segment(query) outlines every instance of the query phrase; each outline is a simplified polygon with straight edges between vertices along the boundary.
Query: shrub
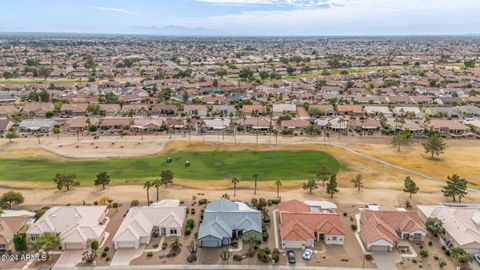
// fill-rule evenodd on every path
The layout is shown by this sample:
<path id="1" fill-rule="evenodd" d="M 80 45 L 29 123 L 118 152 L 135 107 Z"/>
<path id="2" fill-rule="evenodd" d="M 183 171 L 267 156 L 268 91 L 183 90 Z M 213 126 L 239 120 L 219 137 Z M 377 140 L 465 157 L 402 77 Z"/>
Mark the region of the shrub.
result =
<path id="1" fill-rule="evenodd" d="M 429 256 L 428 251 L 424 249 L 421 249 L 419 253 L 422 258 L 425 258 Z"/>
<path id="2" fill-rule="evenodd" d="M 428 242 L 428 246 L 432 246 L 433 244 L 431 240 Z"/>
<path id="3" fill-rule="evenodd" d="M 46 209 L 42 208 L 35 210 L 35 218 L 38 219 L 42 216 L 43 216 L 43 215 L 46 211 Z"/>
<path id="4" fill-rule="evenodd" d="M 439 262 L 439 268 L 442 268 L 446 266 L 448 264 L 443 260 L 439 260 L 438 264 Z"/>
<path id="5" fill-rule="evenodd" d="M 192 208 L 191 210 L 191 214 L 194 215 L 196 211 L 195 212 L 195 208 Z"/>
<path id="6" fill-rule="evenodd" d="M 180 200 L 180 205 L 182 205 L 186 202 L 184 200 Z"/>
<path id="7" fill-rule="evenodd" d="M 132 200 L 130 204 L 131 207 L 135 207 L 139 205 L 141 203 L 137 200 Z"/>
<path id="8" fill-rule="evenodd" d="M 272 199 L 271 202 L 272 204 L 276 204 L 275 205 L 280 203 L 280 200 L 278 199 Z"/>
<path id="9" fill-rule="evenodd" d="M 448 256 L 452 255 L 451 254 L 450 250 L 446 249 L 445 251 L 445 255 Z"/>
<path id="10" fill-rule="evenodd" d="M 412 260 L 412 263 L 416 264 L 417 262 L 417 261 L 414 257 Z"/>
<path id="11" fill-rule="evenodd" d="M 147 257 L 152 257 L 153 256 L 153 252 L 148 252 L 147 255 Z"/>
<path id="12" fill-rule="evenodd" d="M 203 205 L 207 204 L 208 201 L 205 197 L 204 199 L 201 199 L 197 202 L 201 205 Z"/>
<path id="13" fill-rule="evenodd" d="M 275 248 L 274 250 L 273 248 L 272 255 L 272 259 L 276 262 L 274 263 L 278 263 L 278 262 L 280 258 L 280 253 L 279 249 Z"/>
<path id="14" fill-rule="evenodd" d="M 93 250 L 97 250 L 99 246 L 99 242 L 96 240 L 95 240 L 91 242 L 91 249 Z"/>
<path id="15" fill-rule="evenodd" d="M 193 229 L 191 229 L 188 227 L 186 227 L 184 231 L 185 235 L 190 235 L 192 230 Z"/>
<path id="16" fill-rule="evenodd" d="M 108 253 L 104 251 L 103 253 L 102 251 L 101 257 L 105 257 L 109 254 Z"/>
<path id="17" fill-rule="evenodd" d="M 164 250 L 168 247 L 168 243 L 164 242 L 163 242 L 162 246 L 162 250 Z"/>
<path id="18" fill-rule="evenodd" d="M 242 261 L 242 259 L 243 259 L 241 255 L 236 254 L 234 255 L 233 256 L 233 260 L 236 261 Z"/>
<path id="19" fill-rule="evenodd" d="M 266 214 L 265 216 L 264 214 L 263 221 L 265 223 L 270 223 L 271 221 L 270 215 Z"/>
<path id="20" fill-rule="evenodd" d="M 347 217 L 347 213 L 345 211 L 343 214 L 344 217 Z"/>
<path id="21" fill-rule="evenodd" d="M 110 257 L 106 257 L 105 259 L 108 263 L 109 262 L 111 258 Z"/>
<path id="22" fill-rule="evenodd" d="M 191 255 L 187 256 L 186 260 L 188 261 L 186 262 L 192 263 L 196 261 L 197 260 L 197 256 L 194 254 L 189 254 Z"/>
<path id="23" fill-rule="evenodd" d="M 99 204 L 99 202 L 98 201 L 94 201 L 93 203 L 95 206 Z"/>
<path id="24" fill-rule="evenodd" d="M 351 224 L 351 229 L 355 231 L 356 231 L 358 227 L 357 226 L 356 224 Z"/>
<path id="25" fill-rule="evenodd" d="M 190 209 L 188 206 L 186 209 L 186 215 L 190 214 Z"/>
<path id="26" fill-rule="evenodd" d="M 447 248 L 446 247 L 446 246 L 443 246 L 441 247 L 444 252 Z"/>
<path id="27" fill-rule="evenodd" d="M 371 254 L 366 254 L 365 257 L 365 259 L 370 261 L 371 259 L 372 261 L 373 257 Z"/>
<path id="28" fill-rule="evenodd" d="M 268 232 L 263 232 L 262 235 L 263 241 L 267 241 L 269 237 L 269 236 Z"/>
<path id="29" fill-rule="evenodd" d="M 115 201 L 112 205 L 113 208 L 118 208 L 118 203 L 116 202 Z"/>
<path id="30" fill-rule="evenodd" d="M 436 255 L 433 256 L 434 260 L 438 260 L 440 258 Z"/>
<path id="31" fill-rule="evenodd" d="M 263 262 L 268 262 L 269 256 L 271 252 L 271 250 L 267 247 L 263 249 L 261 249 L 257 255 L 258 258 Z"/>
<path id="32" fill-rule="evenodd" d="M 107 245 L 104 249 L 104 252 L 108 252 L 109 251 L 109 247 Z"/>

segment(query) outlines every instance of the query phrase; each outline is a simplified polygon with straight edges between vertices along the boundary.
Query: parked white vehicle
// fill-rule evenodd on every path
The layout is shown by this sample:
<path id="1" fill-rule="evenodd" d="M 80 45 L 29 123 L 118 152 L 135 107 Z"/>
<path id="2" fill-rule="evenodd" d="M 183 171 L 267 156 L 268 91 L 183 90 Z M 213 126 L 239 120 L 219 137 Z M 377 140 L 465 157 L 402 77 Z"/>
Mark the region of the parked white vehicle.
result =
<path id="1" fill-rule="evenodd" d="M 313 257 L 314 253 L 312 249 L 306 249 L 303 254 L 303 259 L 305 260 L 309 260 Z"/>

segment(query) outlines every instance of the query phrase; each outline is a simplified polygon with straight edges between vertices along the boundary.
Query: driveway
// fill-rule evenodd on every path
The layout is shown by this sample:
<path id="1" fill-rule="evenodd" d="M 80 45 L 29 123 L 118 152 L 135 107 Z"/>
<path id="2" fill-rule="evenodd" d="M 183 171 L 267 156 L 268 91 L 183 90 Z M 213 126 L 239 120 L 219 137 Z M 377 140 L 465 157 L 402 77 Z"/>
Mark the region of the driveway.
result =
<path id="1" fill-rule="evenodd" d="M 141 245 L 138 249 L 118 249 L 116 250 L 114 255 L 110 264 L 110 266 L 126 266 L 130 265 L 130 261 L 142 255 L 145 249 L 145 245 Z"/>
<path id="2" fill-rule="evenodd" d="M 58 260 L 55 265 L 55 268 L 69 268 L 74 267 L 81 261 L 84 250 L 64 250 L 66 251 L 62 251 L 60 256 Z"/>
<path id="3" fill-rule="evenodd" d="M 399 253 L 395 250 L 396 251 L 388 252 L 373 252 L 371 253 L 374 259 L 377 266 L 377 269 L 382 270 L 396 270 L 397 268 L 397 263 L 399 263 L 402 259 L 402 258 Z"/>

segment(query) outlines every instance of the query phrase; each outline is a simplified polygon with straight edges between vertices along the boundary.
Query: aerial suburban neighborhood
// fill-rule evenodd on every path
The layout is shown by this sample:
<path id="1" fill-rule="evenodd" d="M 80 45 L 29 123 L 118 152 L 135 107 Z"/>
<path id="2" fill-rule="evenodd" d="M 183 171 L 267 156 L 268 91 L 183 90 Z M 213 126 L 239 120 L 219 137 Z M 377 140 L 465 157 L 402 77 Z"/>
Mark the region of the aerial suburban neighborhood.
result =
<path id="1" fill-rule="evenodd" d="M 442 0 L 407 1 L 341 0 L 211 0 L 159 1 L 99 0 L 87 1 L 22 0 L 6 3 L 0 22 L 0 269 L 294 269 L 339 270 L 380 269 L 480 270 L 480 37 L 477 33 L 479 4 L 463 0 L 455 4 Z"/>

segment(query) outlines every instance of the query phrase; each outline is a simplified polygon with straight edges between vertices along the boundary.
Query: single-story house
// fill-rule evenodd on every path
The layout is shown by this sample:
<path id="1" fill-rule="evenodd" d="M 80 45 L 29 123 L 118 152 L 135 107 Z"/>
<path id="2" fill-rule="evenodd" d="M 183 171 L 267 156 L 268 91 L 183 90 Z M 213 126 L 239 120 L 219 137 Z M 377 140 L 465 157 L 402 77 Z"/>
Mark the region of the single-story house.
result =
<path id="1" fill-rule="evenodd" d="M 303 202 L 296 200 L 292 200 L 280 204 L 280 235 L 282 248 L 286 249 L 295 248 L 305 249 L 307 247 L 313 247 L 316 241 L 323 241 L 328 245 L 343 245 L 345 236 L 341 219 L 338 213 L 326 210 L 321 210 L 318 208 L 313 208 Z"/>
<path id="2" fill-rule="evenodd" d="M 16 233 L 25 231 L 28 227 L 34 220 L 35 213 L 29 211 L 21 210 L 20 211 L 14 210 L 4 210 L 4 213 L 0 217 L 0 252 L 14 249 L 13 238 Z"/>
<path id="3" fill-rule="evenodd" d="M 60 115 L 64 117 L 81 116 L 85 116 L 87 112 L 87 110 L 88 104 L 80 103 L 78 103 L 73 104 L 62 104 L 62 106 L 60 110 Z"/>
<path id="4" fill-rule="evenodd" d="M 23 114 L 30 117 L 44 117 L 47 112 L 50 112 L 54 110 L 54 107 L 52 103 L 48 102 L 43 103 L 39 102 L 28 102 L 23 105 L 22 110 Z"/>
<path id="5" fill-rule="evenodd" d="M 197 105 L 193 104 L 195 105 L 185 105 L 183 109 L 185 114 L 188 115 L 197 115 L 201 117 L 206 117 L 208 112 L 208 107 L 205 105 Z"/>
<path id="6" fill-rule="evenodd" d="M 229 246 L 232 242 L 232 240 L 241 238 L 245 233 L 250 232 L 257 234 L 258 239 L 261 239 L 262 229 L 262 219 L 261 212 L 255 209 L 250 208 L 248 205 L 242 202 L 233 202 L 222 198 L 207 204 L 197 238 L 200 247 L 214 247 Z"/>
<path id="7" fill-rule="evenodd" d="M 39 132 L 44 133 L 48 133 L 52 131 L 55 124 L 55 121 L 51 119 L 33 119 L 29 120 L 23 120 L 19 125 L 20 131 L 26 133 Z"/>
<path id="8" fill-rule="evenodd" d="M 30 241 L 34 241 L 44 233 L 51 232 L 55 233 L 61 237 L 61 245 L 63 249 L 85 249 L 89 247 L 92 241 L 98 241 L 100 244 L 105 235 L 107 206 L 54 206 L 46 211 L 27 231 L 27 236 Z"/>
<path id="9" fill-rule="evenodd" d="M 359 105 L 354 105 L 344 104 L 342 105 L 337 105 L 337 114 L 340 115 L 361 116 L 364 115 L 363 107 Z"/>
<path id="10" fill-rule="evenodd" d="M 431 129 L 438 132 L 443 135 L 453 134 L 454 135 L 462 135 L 469 132 L 470 128 L 462 123 L 454 120 L 440 119 L 435 119 L 431 120 L 428 126 Z"/>
<path id="11" fill-rule="evenodd" d="M 9 119 L 1 119 L 0 117 L 0 135 L 4 135 L 4 134 L 8 133 L 8 132 L 13 125 L 13 121 L 12 123 Z"/>
<path id="12" fill-rule="evenodd" d="M 270 119 L 263 117 L 258 117 L 252 118 L 254 117 L 248 117 L 250 118 L 246 118 L 243 125 L 244 125 L 245 131 L 249 132 L 253 132 L 257 131 L 262 132 L 267 132 L 271 130 L 271 123 Z"/>
<path id="13" fill-rule="evenodd" d="M 180 206 L 180 202 L 177 200 L 163 200 L 157 203 L 154 203 L 149 206 L 139 207 L 134 207 L 130 208 L 127 214 L 112 240 L 116 249 L 123 248 L 137 248 L 143 244 L 147 245 L 155 234 L 159 236 L 172 237 L 178 237 L 182 235 L 183 226 L 186 215 L 186 206 Z"/>
<path id="14" fill-rule="evenodd" d="M 399 244 L 401 240 L 405 240 L 417 242 L 423 242 L 426 236 L 427 232 L 426 228 L 417 212 L 411 211 L 401 208 L 397 208 L 373 206 L 370 206 L 365 209 L 361 209 L 360 228 L 360 237 L 366 249 L 370 251 L 381 251 L 390 252 Z"/>
<path id="15" fill-rule="evenodd" d="M 294 104 L 273 104 L 272 107 L 272 111 L 274 115 L 275 116 L 279 116 L 285 113 L 296 114 L 297 110 L 296 107 L 298 107 Z"/>
<path id="16" fill-rule="evenodd" d="M 224 118 L 226 119 L 207 119 L 203 120 L 203 126 L 204 130 L 209 131 L 219 131 L 228 129 L 228 128 L 230 125 L 231 120 L 228 118 Z"/>

